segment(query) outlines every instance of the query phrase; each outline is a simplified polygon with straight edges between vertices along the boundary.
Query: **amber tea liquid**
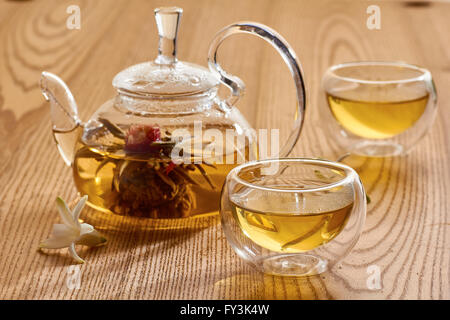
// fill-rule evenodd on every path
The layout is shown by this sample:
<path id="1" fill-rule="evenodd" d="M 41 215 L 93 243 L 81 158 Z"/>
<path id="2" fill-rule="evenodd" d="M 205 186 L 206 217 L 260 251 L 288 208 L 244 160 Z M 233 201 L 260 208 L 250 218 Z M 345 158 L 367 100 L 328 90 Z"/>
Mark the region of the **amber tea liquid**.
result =
<path id="1" fill-rule="evenodd" d="M 157 164 L 158 173 L 150 167 L 147 160 L 143 160 L 101 152 L 93 148 L 81 147 L 75 154 L 73 169 L 75 183 L 80 193 L 88 195 L 90 204 L 100 211 L 122 215 L 152 218 L 181 218 L 204 214 L 217 213 L 221 188 L 229 171 L 238 164 L 228 164 L 200 165 L 201 169 L 192 165 L 182 172 L 170 168 L 170 161 Z M 173 185 L 169 184 L 166 179 L 172 180 Z"/>
<path id="2" fill-rule="evenodd" d="M 383 139 L 390 138 L 403 132 L 412 127 L 425 111 L 429 98 L 428 94 L 422 97 L 411 100 L 403 100 L 392 102 L 363 101 L 344 99 L 327 93 L 328 103 L 333 115 L 341 125 L 343 127 L 350 132 L 358 136 L 370 139 Z"/>
<path id="3" fill-rule="evenodd" d="M 302 194 L 302 199 L 298 203 L 298 198 L 294 200 L 291 196 L 275 198 L 271 197 L 255 197 L 251 193 L 247 195 L 248 200 L 244 200 L 245 206 L 231 201 L 231 206 L 236 219 L 244 234 L 260 246 L 275 252 L 292 253 L 305 252 L 316 248 L 334 239 L 345 226 L 353 207 L 352 193 L 344 190 L 328 197 L 321 198 L 307 193 Z M 278 209 L 283 209 L 272 212 L 275 202 Z"/>

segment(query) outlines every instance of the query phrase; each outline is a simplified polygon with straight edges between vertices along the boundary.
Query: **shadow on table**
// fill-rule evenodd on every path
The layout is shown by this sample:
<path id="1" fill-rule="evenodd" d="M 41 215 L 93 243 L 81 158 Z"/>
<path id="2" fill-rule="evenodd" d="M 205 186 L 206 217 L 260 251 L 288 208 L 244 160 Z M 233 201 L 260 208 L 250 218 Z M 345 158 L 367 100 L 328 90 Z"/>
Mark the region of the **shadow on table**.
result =
<path id="1" fill-rule="evenodd" d="M 121 241 L 127 244 L 127 248 L 134 246 L 146 245 L 150 243 L 155 244 L 165 242 L 165 248 L 169 249 L 171 243 L 176 244 L 187 241 L 201 231 L 219 224 L 219 219 L 217 214 L 210 214 L 212 215 L 185 219 L 156 219 L 138 218 L 108 214 L 104 213 L 88 208 L 83 216 L 87 223 L 91 224 L 108 238 L 113 241 Z"/>
<path id="2" fill-rule="evenodd" d="M 214 283 L 214 298 L 219 299 L 251 299 L 258 300 L 262 299 L 279 300 L 313 300 L 329 298 L 325 288 L 320 280 L 321 275 L 310 276 L 306 277 L 285 277 L 269 275 L 254 271 L 249 272 L 239 273 L 222 279 Z"/>
<path id="3" fill-rule="evenodd" d="M 108 251 L 117 254 L 124 251 L 131 251 L 144 246 L 151 246 L 152 250 L 156 251 L 161 250 L 167 251 L 174 247 L 183 247 L 189 242 L 191 238 L 195 237 L 204 230 L 208 228 L 217 228 L 219 223 L 219 219 L 217 214 L 203 217 L 187 219 L 156 220 L 152 219 L 126 217 L 103 213 L 90 208 L 86 207 L 81 218 L 82 221 L 92 225 L 106 237 L 108 241 L 105 247 L 93 247 L 77 246 L 77 252 L 83 257 L 95 255 L 95 251 L 106 255 Z M 74 263 L 65 251 L 44 250 L 39 252 L 54 259 L 54 264 L 63 265 L 69 265 Z"/>
<path id="4" fill-rule="evenodd" d="M 365 188 L 368 193 L 379 187 L 383 188 L 388 181 L 389 176 L 397 175 L 395 174 L 397 173 L 392 171 L 398 171 L 398 167 L 394 167 L 392 164 L 395 162 L 395 158 L 383 158 L 367 157 L 355 155 L 350 155 L 345 157 L 341 162 L 353 168 L 358 173 Z"/>

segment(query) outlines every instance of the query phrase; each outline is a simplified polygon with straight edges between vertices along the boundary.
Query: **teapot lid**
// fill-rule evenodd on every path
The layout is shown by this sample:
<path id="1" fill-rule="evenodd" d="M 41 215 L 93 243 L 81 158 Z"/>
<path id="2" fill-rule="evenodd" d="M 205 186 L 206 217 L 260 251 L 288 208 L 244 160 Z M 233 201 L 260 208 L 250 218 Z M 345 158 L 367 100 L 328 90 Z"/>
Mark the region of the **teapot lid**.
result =
<path id="1" fill-rule="evenodd" d="M 141 97 L 150 97 L 154 96 L 159 97 L 182 96 L 191 95 L 203 92 L 215 87 L 219 84 L 219 80 L 206 68 L 195 64 L 178 61 L 176 57 L 176 43 L 179 23 L 183 9 L 176 7 L 155 8 L 155 17 L 159 35 L 159 45 L 157 58 L 153 61 L 141 63 L 127 68 L 116 75 L 113 80 L 113 86 L 121 93 Z"/>

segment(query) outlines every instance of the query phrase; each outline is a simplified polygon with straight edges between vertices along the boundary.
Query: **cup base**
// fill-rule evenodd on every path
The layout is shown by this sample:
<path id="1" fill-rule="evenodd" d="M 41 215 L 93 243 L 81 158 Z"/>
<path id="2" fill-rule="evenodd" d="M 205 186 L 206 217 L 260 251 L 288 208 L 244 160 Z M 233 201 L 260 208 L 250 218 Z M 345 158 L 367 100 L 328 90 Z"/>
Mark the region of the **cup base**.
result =
<path id="1" fill-rule="evenodd" d="M 281 254 L 283 255 L 271 256 L 260 261 L 259 265 L 264 273 L 279 276 L 310 276 L 320 274 L 327 270 L 327 261 L 312 255 L 306 254 Z"/>
<path id="2" fill-rule="evenodd" d="M 402 155 L 405 151 L 403 146 L 399 144 L 391 142 L 373 141 L 365 141 L 355 145 L 353 149 L 352 147 L 351 153 L 363 156 L 374 157 L 389 157 Z"/>

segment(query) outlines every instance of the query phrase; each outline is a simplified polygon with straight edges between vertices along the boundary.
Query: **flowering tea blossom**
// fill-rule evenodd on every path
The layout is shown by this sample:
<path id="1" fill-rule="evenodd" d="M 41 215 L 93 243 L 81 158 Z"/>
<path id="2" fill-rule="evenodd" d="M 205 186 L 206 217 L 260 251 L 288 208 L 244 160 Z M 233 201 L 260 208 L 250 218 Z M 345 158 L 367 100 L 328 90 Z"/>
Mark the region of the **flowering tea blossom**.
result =
<path id="1" fill-rule="evenodd" d="M 125 151 L 130 152 L 136 152 L 138 153 L 156 151 L 160 149 L 152 145 L 153 142 L 157 142 L 161 141 L 161 135 L 160 128 L 147 125 L 132 125 L 126 133 L 125 140 Z"/>

